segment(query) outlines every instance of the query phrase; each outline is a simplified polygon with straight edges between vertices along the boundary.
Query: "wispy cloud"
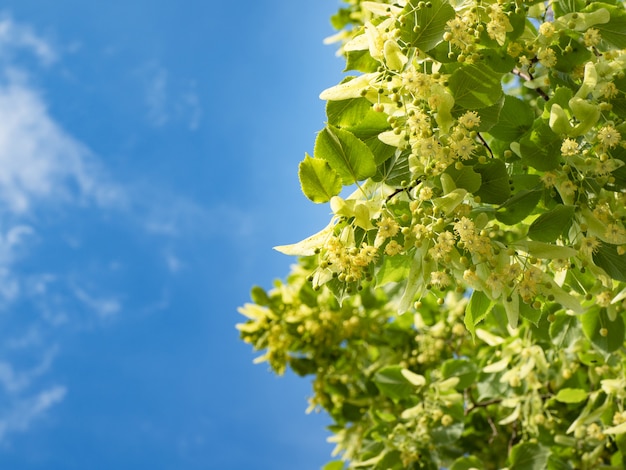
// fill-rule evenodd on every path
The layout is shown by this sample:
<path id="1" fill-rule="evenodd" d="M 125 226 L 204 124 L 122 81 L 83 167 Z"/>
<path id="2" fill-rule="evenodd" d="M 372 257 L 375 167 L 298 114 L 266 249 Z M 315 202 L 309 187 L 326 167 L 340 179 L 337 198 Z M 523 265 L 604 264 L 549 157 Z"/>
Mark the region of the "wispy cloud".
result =
<path id="1" fill-rule="evenodd" d="M 6 61 L 13 59 L 15 53 L 25 50 L 29 51 L 35 54 L 42 63 L 47 65 L 53 62 L 57 59 L 57 55 L 52 46 L 45 40 L 38 35 L 28 26 L 16 23 L 5 13 L 0 16 L 0 58 Z"/>
<path id="2" fill-rule="evenodd" d="M 96 313 L 101 318 L 105 318 L 116 315 L 121 309 L 121 303 L 116 297 L 98 297 L 88 293 L 82 288 L 74 287 L 74 294 L 78 300 L 82 302 L 85 306 Z"/>
<path id="3" fill-rule="evenodd" d="M 189 236 L 247 236 L 255 222 L 251 215 L 228 205 L 208 208 L 155 184 L 118 183 L 95 153 L 58 122 L 47 106 L 44 93 L 35 86 L 32 71 L 19 60 L 25 53 L 35 58 L 41 68 L 61 61 L 54 47 L 30 28 L 15 22 L 10 17 L 0 15 L 0 313 L 0 328 L 4 329 L 0 342 L 0 416 L 0 443 L 15 431 L 24 431 L 40 416 L 65 398 L 68 390 L 64 384 L 50 385 L 62 331 L 79 331 L 83 328 L 120 318 L 126 306 L 126 292 L 111 291 L 97 283 L 105 268 L 112 274 L 122 264 L 108 258 L 87 273 L 76 272 L 80 267 L 64 272 L 52 264 L 48 270 L 32 265 L 27 273 L 22 264 L 47 240 L 46 222 L 65 211 L 86 208 L 101 215 L 102 219 L 123 220 L 129 230 L 157 240 L 168 239 L 166 250 L 157 241 L 153 256 L 173 275 L 188 265 L 173 241 Z M 146 117 L 156 128 L 180 122 L 193 131 L 201 125 L 202 107 L 194 82 L 176 79 L 165 67 L 149 62 L 138 74 L 145 87 Z M 160 293 L 136 310 L 147 312 L 167 308 L 170 302 L 167 287 L 161 286 Z M 63 234 L 68 250 L 81 250 L 81 234 L 68 227 Z M 12 312 L 19 308 L 28 309 L 29 315 L 25 320 Z"/>
<path id="4" fill-rule="evenodd" d="M 195 130 L 199 127 L 202 116 L 202 108 L 194 81 L 186 81 L 172 80 L 169 71 L 161 65 L 155 62 L 149 62 L 138 68 L 137 75 L 143 83 L 144 91 L 144 99 L 147 111 L 147 119 L 154 127 L 162 127 L 173 122 L 184 122 L 190 130 Z"/>
<path id="5" fill-rule="evenodd" d="M 40 96 L 29 86 L 24 74 L 8 73 L 0 83 L 0 166 L 0 203 L 8 210 L 15 213 L 22 213 L 30 210 L 33 202 L 50 201 L 60 202 L 72 199 L 89 197 L 104 205 L 121 204 L 125 196 L 121 189 L 103 180 L 96 175 L 100 174 L 97 163 L 87 148 L 63 131 L 50 116 Z"/>
<path id="6" fill-rule="evenodd" d="M 0 412 L 0 441 L 2 441 L 8 433 L 19 431 L 23 432 L 28 430 L 34 420 L 41 417 L 49 408 L 59 403 L 64 399 L 67 392 L 67 387 L 60 385 L 56 385 L 39 392 L 32 396 L 18 399 L 12 402 L 10 407 Z"/>

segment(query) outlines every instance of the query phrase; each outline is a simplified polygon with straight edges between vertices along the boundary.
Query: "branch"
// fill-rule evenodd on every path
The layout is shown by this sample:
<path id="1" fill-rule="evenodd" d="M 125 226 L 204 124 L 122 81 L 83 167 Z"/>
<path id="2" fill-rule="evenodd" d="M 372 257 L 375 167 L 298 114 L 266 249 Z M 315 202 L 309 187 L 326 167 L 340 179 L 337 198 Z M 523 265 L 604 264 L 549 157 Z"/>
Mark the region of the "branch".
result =
<path id="1" fill-rule="evenodd" d="M 517 68 L 512 69 L 512 73 L 527 81 L 529 81 L 533 79 L 532 75 L 529 74 L 522 71 Z M 543 98 L 547 101 L 549 100 L 549 96 L 540 88 L 536 88 L 535 91 Z"/>
<path id="2" fill-rule="evenodd" d="M 386 199 L 388 203 L 393 197 L 402 192 L 407 192 L 414 188 L 419 184 L 421 183 L 421 180 L 417 179 L 408 186 L 406 187 L 398 188 L 391 193 Z"/>
<path id="3" fill-rule="evenodd" d="M 473 401 L 473 400 L 470 394 L 470 398 L 472 402 L 472 406 L 466 409 L 464 414 L 467 415 L 473 411 L 477 408 L 483 408 L 493 404 L 498 404 L 502 402 L 504 400 L 501 398 L 496 398 L 482 402 L 478 403 Z"/>
<path id="4" fill-rule="evenodd" d="M 477 133 L 477 136 L 483 145 L 484 146 L 485 146 L 491 156 L 491 158 L 494 158 L 494 155 L 491 149 L 488 144 L 485 140 L 480 133 Z"/>

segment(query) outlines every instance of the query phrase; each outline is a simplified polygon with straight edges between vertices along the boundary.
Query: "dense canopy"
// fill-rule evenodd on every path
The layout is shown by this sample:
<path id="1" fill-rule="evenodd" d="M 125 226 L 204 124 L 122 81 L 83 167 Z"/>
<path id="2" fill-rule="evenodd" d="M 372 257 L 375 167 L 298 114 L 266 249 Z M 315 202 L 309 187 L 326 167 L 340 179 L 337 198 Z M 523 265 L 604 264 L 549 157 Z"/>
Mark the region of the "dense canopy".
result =
<path id="1" fill-rule="evenodd" d="M 327 227 L 301 242 L 276 248 L 299 259 L 286 279 L 268 291 L 255 286 L 250 303 L 240 309 L 248 320 L 238 326 L 243 339 L 255 347 L 278 375 L 290 369 L 314 377 L 310 408 L 328 411 L 340 460 L 329 463 L 325 470 L 353 469 L 589 469 L 626 467 L 625 353 L 626 267 L 626 9 L 623 2 L 490 0 L 372 1 L 349 0 L 331 20 L 339 33 L 328 40 L 338 43 L 351 76 L 320 94 L 327 103 L 327 122 L 298 168 L 302 191 L 313 203 L 329 203 L 333 214 Z"/>

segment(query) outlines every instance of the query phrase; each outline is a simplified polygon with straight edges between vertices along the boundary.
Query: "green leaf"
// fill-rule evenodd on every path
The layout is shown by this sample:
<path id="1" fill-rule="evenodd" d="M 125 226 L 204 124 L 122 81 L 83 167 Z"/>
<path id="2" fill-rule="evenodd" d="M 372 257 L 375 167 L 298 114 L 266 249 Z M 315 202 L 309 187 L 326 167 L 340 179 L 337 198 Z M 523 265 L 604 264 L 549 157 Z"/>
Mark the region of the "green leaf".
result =
<path id="1" fill-rule="evenodd" d="M 410 263 L 406 256 L 385 256 L 376 273 L 376 286 L 379 287 L 392 282 L 400 282 L 408 277 Z"/>
<path id="2" fill-rule="evenodd" d="M 380 392 L 387 397 L 394 399 L 399 399 L 406 398 L 415 394 L 416 388 L 402 373 L 402 366 L 393 366 L 385 367 L 376 372 L 373 380 Z"/>
<path id="3" fill-rule="evenodd" d="M 265 290 L 259 286 L 256 285 L 251 288 L 251 298 L 254 303 L 261 306 L 266 306 L 270 304 L 270 300 Z"/>
<path id="4" fill-rule="evenodd" d="M 520 222 L 533 212 L 537 205 L 543 193 L 543 190 L 524 190 L 517 193 L 498 208 L 495 214 L 498 221 L 499 221 L 508 225 L 514 225 Z"/>
<path id="5" fill-rule="evenodd" d="M 380 64 L 379 62 L 372 58 L 369 52 L 369 48 L 364 50 L 347 51 L 345 54 L 346 58 L 346 64 L 344 72 L 353 70 L 366 73 L 375 72 Z"/>
<path id="6" fill-rule="evenodd" d="M 337 13 L 331 16 L 330 21 L 334 29 L 340 30 L 347 26 L 352 21 L 351 16 L 351 10 L 347 8 L 340 8 Z"/>
<path id="7" fill-rule="evenodd" d="M 460 391 L 464 390 L 473 384 L 477 375 L 477 366 L 472 362 L 466 359 L 449 359 L 443 363 L 441 370 L 443 378 L 446 379 L 452 377 L 458 377 L 459 381 L 455 388 Z"/>
<path id="8" fill-rule="evenodd" d="M 303 357 L 289 357 L 289 364 L 292 369 L 297 375 L 302 376 L 313 374 L 318 370 L 317 362 L 312 359 L 307 358 Z"/>
<path id="9" fill-rule="evenodd" d="M 504 161 L 493 159 L 483 165 L 475 165 L 474 170 L 480 174 L 482 179 L 482 184 L 479 190 L 473 194 L 479 196 L 484 203 L 496 204 L 500 204 L 504 202 L 509 198 L 510 194 L 509 176 Z"/>
<path id="10" fill-rule="evenodd" d="M 503 94 L 501 83 L 501 74 L 495 72 L 485 65 L 476 65 L 472 64 L 459 67 L 453 72 L 448 81 L 449 88 L 455 100 L 455 106 L 473 110 L 493 105 L 497 103 Z"/>
<path id="11" fill-rule="evenodd" d="M 399 469 L 402 461 L 401 458 L 401 453 L 396 450 L 385 452 L 383 457 L 376 465 L 372 470 L 394 470 Z"/>
<path id="12" fill-rule="evenodd" d="M 446 30 L 446 23 L 455 17 L 455 10 L 447 0 L 429 0 L 430 8 L 425 6 L 420 8 L 418 5 L 423 2 L 416 0 L 411 0 L 405 7 L 403 11 L 403 15 L 406 20 L 401 27 L 401 39 L 410 46 L 415 47 L 423 51 L 428 51 L 436 46 L 443 41 L 443 35 Z"/>
<path id="13" fill-rule="evenodd" d="M 471 297 L 465 312 L 464 321 L 465 326 L 475 339 L 475 326 L 485 318 L 493 306 L 493 302 L 488 298 L 486 294 L 481 291 L 473 290 Z"/>
<path id="14" fill-rule="evenodd" d="M 520 139 L 520 149 L 523 162 L 536 169 L 546 171 L 554 169 L 559 165 L 561 154 L 560 150 L 562 143 L 562 139 L 552 131 L 549 125 L 543 119 L 538 118 L 535 122 L 531 131 Z"/>
<path id="15" fill-rule="evenodd" d="M 449 468 L 449 470 L 483 470 L 484 468 L 483 463 L 477 458 L 473 456 L 467 456 L 465 457 L 461 457 L 454 461 L 454 462 Z"/>
<path id="16" fill-rule="evenodd" d="M 477 132 L 486 132 L 490 130 L 493 126 L 497 124 L 500 119 L 500 115 L 504 102 L 504 96 L 502 96 L 495 104 L 490 106 L 478 109 L 476 111 L 480 118 L 480 123 L 476 129 Z"/>
<path id="17" fill-rule="evenodd" d="M 326 464 L 322 469 L 323 470 L 343 470 L 344 468 L 344 462 L 340 460 L 341 461 L 333 461 Z"/>
<path id="18" fill-rule="evenodd" d="M 587 62 L 590 58 L 592 54 L 584 45 L 578 42 L 575 35 L 561 34 L 558 47 L 555 46 L 551 48 L 556 54 L 557 61 L 554 67 L 557 70 L 564 72 L 570 72 L 578 66 Z M 569 46 L 566 53 L 566 47 Z"/>
<path id="19" fill-rule="evenodd" d="M 540 215 L 530 226 L 528 231 L 528 235 L 532 240 L 550 243 L 556 241 L 560 236 L 568 231 L 573 219 L 574 213 L 574 206 L 558 205 L 548 212 Z"/>
<path id="20" fill-rule="evenodd" d="M 579 338 L 580 333 L 579 322 L 578 318 L 572 315 L 568 315 L 563 312 L 555 314 L 555 320 L 550 324 L 549 331 L 550 337 L 554 345 L 559 349 L 566 348 Z"/>
<path id="21" fill-rule="evenodd" d="M 619 349 L 623 346 L 625 338 L 625 326 L 622 316 L 618 316 L 613 322 L 609 319 L 605 309 L 594 309 L 581 315 L 582 328 L 585 335 L 596 347 L 602 351 L 610 353 Z"/>
<path id="22" fill-rule="evenodd" d="M 341 128 L 350 132 L 369 147 L 375 158 L 376 165 L 379 165 L 393 155 L 395 148 L 384 143 L 377 137 L 380 133 L 388 130 L 391 128 L 387 120 L 387 114 L 374 111 L 370 102 L 364 98 L 355 98 L 353 99 L 339 100 L 335 101 L 331 100 L 327 102 L 326 109 L 328 123 L 336 127 Z"/>
<path id="23" fill-rule="evenodd" d="M 516 60 L 508 54 L 504 48 L 485 48 L 480 50 L 480 54 L 485 64 L 490 68 L 496 72 L 503 73 L 508 73 L 516 66 Z"/>
<path id="24" fill-rule="evenodd" d="M 552 4 L 556 16 L 559 17 L 569 13 L 577 12 L 581 11 L 585 6 L 585 2 L 582 0 L 558 0 Z"/>
<path id="25" fill-rule="evenodd" d="M 451 165 L 446 169 L 445 173 L 449 175 L 457 188 L 461 188 L 471 193 L 475 192 L 480 188 L 482 180 L 481 175 L 473 170 L 471 166 L 464 166 L 459 170 L 455 168 L 455 165 Z"/>
<path id="26" fill-rule="evenodd" d="M 328 126 L 319 133 L 315 143 L 314 154 L 315 158 L 326 160 L 330 165 L 340 176 L 344 185 L 349 185 L 370 177 L 376 173 L 376 166 L 374 156 L 366 144 L 354 136 L 351 132 L 331 126 Z"/>
<path id="27" fill-rule="evenodd" d="M 350 130 L 359 125 L 364 119 L 369 111 L 381 117 L 385 124 L 384 128 L 388 127 L 384 113 L 377 113 L 373 111 L 371 103 L 366 98 L 354 98 L 344 100 L 332 101 L 328 101 L 326 105 L 326 112 L 328 123 L 336 127 L 343 128 Z"/>
<path id="28" fill-rule="evenodd" d="M 536 443 L 523 442 L 514 446 L 511 450 L 510 459 L 511 464 L 508 470 L 545 470 L 547 462 L 550 452 L 548 448 Z"/>
<path id="29" fill-rule="evenodd" d="M 391 186 L 401 186 L 403 182 L 409 181 L 411 179 L 411 175 L 409 163 L 409 154 L 405 152 L 403 153 L 397 153 L 378 166 L 377 173 L 373 178 L 374 181 L 382 181 Z"/>
<path id="30" fill-rule="evenodd" d="M 512 248 L 523 250 L 532 256 L 543 259 L 565 259 L 575 256 L 579 253 L 574 249 L 570 247 L 535 241 L 527 240 L 520 240 L 510 244 Z"/>
<path id="31" fill-rule="evenodd" d="M 312 158 L 307 154 L 304 160 L 300 163 L 298 174 L 301 185 L 301 189 L 307 198 L 316 203 L 321 203 L 328 202 L 331 197 L 339 194 L 342 188 L 342 181 L 338 174 L 331 168 L 327 161 L 320 159 Z"/>
<path id="32" fill-rule="evenodd" d="M 500 113 L 498 123 L 493 126 L 488 132 L 494 137 L 506 141 L 515 141 L 527 132 L 532 126 L 535 117 L 532 109 L 528 103 L 512 96 L 506 95 L 504 98 L 504 104 Z"/>
<path id="33" fill-rule="evenodd" d="M 597 250 L 593 255 L 593 260 L 596 265 L 604 270 L 609 276 L 618 281 L 626 282 L 626 254 L 618 254 L 616 246 L 605 243 L 601 243 Z"/>
<path id="34" fill-rule="evenodd" d="M 536 327 L 539 325 L 539 321 L 541 320 L 542 314 L 541 310 L 536 309 L 523 302 L 519 304 L 519 316 L 529 321 Z"/>
<path id="35" fill-rule="evenodd" d="M 447 427 L 442 425 L 431 428 L 431 436 L 434 442 L 437 442 L 439 445 L 444 446 L 448 444 L 452 444 L 460 438 L 463 432 L 464 426 L 464 422 L 455 422 Z"/>
<path id="36" fill-rule="evenodd" d="M 555 397 L 557 401 L 570 404 L 583 402 L 588 399 L 589 392 L 583 389 L 575 388 L 565 388 L 560 390 Z"/>

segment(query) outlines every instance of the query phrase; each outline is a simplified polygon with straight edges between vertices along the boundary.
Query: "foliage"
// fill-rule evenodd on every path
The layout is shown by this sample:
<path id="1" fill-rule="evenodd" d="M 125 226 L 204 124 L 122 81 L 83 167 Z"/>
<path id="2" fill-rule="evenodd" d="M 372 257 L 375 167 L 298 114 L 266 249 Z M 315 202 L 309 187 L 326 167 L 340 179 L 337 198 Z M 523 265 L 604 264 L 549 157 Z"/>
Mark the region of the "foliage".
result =
<path id="1" fill-rule="evenodd" d="M 315 203 L 329 202 L 334 215 L 326 228 L 301 242 L 276 248 L 300 259 L 286 280 L 267 292 L 255 286 L 251 302 L 240 310 L 249 319 L 238 326 L 243 339 L 254 346 L 277 374 L 290 369 L 314 377 L 310 409 L 325 409 L 335 422 L 330 428 L 339 453 L 349 469 L 585 469 L 626 467 L 625 353 L 626 279 L 626 125 L 626 9 L 623 2 L 491 0 L 372 1 L 349 0 L 332 20 L 350 76 L 320 95 L 327 103 L 327 124 L 317 137 L 312 157 L 307 154 L 298 171 L 303 193 Z M 341 470 L 343 461 L 330 462 L 325 470 Z"/>

